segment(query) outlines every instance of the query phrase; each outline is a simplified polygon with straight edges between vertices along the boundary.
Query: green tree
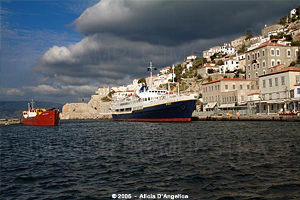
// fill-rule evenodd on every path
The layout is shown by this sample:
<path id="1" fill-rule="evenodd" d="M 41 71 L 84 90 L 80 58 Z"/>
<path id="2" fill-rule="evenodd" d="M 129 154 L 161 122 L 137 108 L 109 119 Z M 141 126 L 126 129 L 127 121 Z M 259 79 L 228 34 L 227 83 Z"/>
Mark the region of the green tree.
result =
<path id="1" fill-rule="evenodd" d="M 193 68 L 196 69 L 200 68 L 202 66 L 206 63 L 207 63 L 207 59 L 206 58 L 202 58 L 198 57 L 194 60 L 193 64 Z"/>
<path id="2" fill-rule="evenodd" d="M 253 37 L 252 31 L 251 30 L 247 30 L 246 33 L 247 37 L 246 35 L 246 40 L 247 40 Z"/>
<path id="3" fill-rule="evenodd" d="M 176 65 L 174 69 L 175 77 L 174 81 L 177 82 L 181 82 L 182 73 L 183 69 L 180 63 L 179 65 L 178 63 L 177 67 Z"/>
<path id="4" fill-rule="evenodd" d="M 279 24 L 284 25 L 287 23 L 288 19 L 288 17 L 286 16 L 284 16 L 280 19 Z"/>
<path id="5" fill-rule="evenodd" d="M 246 52 L 247 48 L 247 47 L 244 43 L 242 46 L 238 51 L 238 53 L 242 53 Z"/>
<path id="6" fill-rule="evenodd" d="M 145 85 L 146 86 L 147 86 L 146 79 L 144 78 L 140 78 L 142 79 L 139 79 L 138 83 L 144 83 Z"/>
<path id="7" fill-rule="evenodd" d="M 216 63 L 216 65 L 224 65 L 224 61 L 222 60 L 218 60 Z"/>

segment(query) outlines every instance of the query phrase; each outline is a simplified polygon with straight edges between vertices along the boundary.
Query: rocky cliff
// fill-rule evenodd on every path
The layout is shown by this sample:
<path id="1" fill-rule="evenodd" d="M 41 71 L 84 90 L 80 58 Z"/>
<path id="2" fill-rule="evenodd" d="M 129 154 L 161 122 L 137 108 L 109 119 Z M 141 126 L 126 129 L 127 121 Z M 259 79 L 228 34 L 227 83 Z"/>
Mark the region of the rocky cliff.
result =
<path id="1" fill-rule="evenodd" d="M 91 99 L 88 103 L 68 103 L 63 106 L 61 115 L 61 119 L 63 120 L 82 119 L 86 120 L 91 119 L 111 119 L 112 117 L 110 113 L 109 106 L 110 108 L 110 102 L 104 102 L 101 100 L 101 96 L 97 95 L 93 95 L 92 94 Z"/>

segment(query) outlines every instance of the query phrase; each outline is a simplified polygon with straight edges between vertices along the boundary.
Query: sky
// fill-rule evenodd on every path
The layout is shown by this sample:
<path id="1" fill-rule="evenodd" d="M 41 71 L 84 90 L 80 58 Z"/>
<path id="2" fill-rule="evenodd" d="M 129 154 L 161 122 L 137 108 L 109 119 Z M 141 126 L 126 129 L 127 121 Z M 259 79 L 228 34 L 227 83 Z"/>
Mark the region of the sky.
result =
<path id="1" fill-rule="evenodd" d="M 31 100 L 64 103 L 78 102 L 84 97 L 87 101 L 99 86 L 107 86 L 128 85 L 136 78 L 148 77 L 147 67 L 152 59 L 153 66 L 159 69 L 182 62 L 186 57 L 194 53 L 202 58 L 202 51 L 214 46 L 229 43 L 234 39 L 246 34 L 246 30 L 251 30 L 255 36 L 261 33 L 261 29 L 266 25 L 278 23 L 280 18 L 289 14 L 290 10 L 299 6 L 299 0 L 195 0 L 79 0 L 68 0 L 64 1 L 54 0 L 1 0 L 0 65 L 0 101 L 6 101 Z"/>

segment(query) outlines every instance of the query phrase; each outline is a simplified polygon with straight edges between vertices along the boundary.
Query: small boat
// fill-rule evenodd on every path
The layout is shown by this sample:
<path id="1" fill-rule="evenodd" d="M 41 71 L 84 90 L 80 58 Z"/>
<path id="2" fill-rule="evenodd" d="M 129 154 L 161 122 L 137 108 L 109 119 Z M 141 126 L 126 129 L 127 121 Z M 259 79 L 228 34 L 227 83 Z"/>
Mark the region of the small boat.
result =
<path id="1" fill-rule="evenodd" d="M 128 95 L 126 98 L 113 102 L 111 106 L 112 116 L 114 120 L 121 121 L 131 121 L 154 122 L 190 122 L 192 118 L 192 114 L 195 109 L 195 105 L 198 98 L 198 94 L 184 95 L 179 93 L 179 85 L 177 86 L 178 90 L 177 94 L 169 90 L 151 89 L 151 81 L 149 90 L 147 86 L 142 86 L 139 92 L 132 95 Z M 150 82 L 152 79 L 152 64 L 150 61 L 150 66 L 147 70 L 150 71 Z M 170 88 L 169 84 L 167 88 Z"/>
<path id="2" fill-rule="evenodd" d="M 59 114 L 59 110 L 55 109 L 56 108 L 48 109 L 47 110 L 44 108 L 34 108 L 34 104 L 33 99 L 31 103 L 28 103 L 28 110 L 23 111 L 22 119 L 22 123 L 25 125 L 34 126 L 57 126 L 59 123 L 60 119 Z"/>

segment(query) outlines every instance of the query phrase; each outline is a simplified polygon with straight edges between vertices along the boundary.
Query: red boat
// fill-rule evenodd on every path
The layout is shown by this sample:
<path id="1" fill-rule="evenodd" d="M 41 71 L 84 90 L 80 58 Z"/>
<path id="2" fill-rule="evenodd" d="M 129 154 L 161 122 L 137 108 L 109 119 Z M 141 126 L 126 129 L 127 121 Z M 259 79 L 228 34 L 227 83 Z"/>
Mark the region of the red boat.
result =
<path id="1" fill-rule="evenodd" d="M 46 110 L 45 108 L 34 108 L 33 104 L 34 104 L 33 100 L 31 103 L 28 103 L 28 109 L 27 111 L 23 111 L 22 119 L 22 123 L 25 125 L 34 126 L 55 126 L 59 124 L 59 119 L 60 121 L 59 115 L 59 111 L 53 108 L 54 109 L 50 109 Z"/>

